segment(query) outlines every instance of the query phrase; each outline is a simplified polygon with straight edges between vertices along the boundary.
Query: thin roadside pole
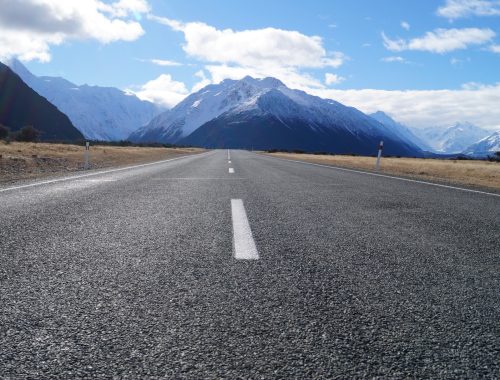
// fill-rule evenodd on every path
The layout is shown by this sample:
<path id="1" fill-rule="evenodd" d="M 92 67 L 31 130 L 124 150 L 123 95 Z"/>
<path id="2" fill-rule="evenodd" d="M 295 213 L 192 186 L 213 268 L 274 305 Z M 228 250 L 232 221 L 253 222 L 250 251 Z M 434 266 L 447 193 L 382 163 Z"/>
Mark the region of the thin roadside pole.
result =
<path id="1" fill-rule="evenodd" d="M 85 156 L 84 170 L 88 170 L 89 168 L 89 143 L 90 142 L 86 141 L 85 146 L 85 151 L 84 158 Z"/>
<path id="2" fill-rule="evenodd" d="M 376 163 L 376 165 L 375 167 L 376 171 L 379 171 L 380 167 L 380 163 L 383 149 L 383 141 L 380 141 L 378 152 Z"/>

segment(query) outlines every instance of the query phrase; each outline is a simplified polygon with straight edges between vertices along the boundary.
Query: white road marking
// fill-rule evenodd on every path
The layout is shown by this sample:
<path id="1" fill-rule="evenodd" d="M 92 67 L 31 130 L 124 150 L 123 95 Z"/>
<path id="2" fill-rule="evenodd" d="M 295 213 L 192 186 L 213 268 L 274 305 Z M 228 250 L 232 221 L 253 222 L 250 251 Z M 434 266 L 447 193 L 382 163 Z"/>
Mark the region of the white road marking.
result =
<path id="1" fill-rule="evenodd" d="M 229 173 L 234 173 L 234 168 L 229 168 Z"/>
<path id="2" fill-rule="evenodd" d="M 229 160 L 228 163 L 231 164 L 231 160 Z"/>
<path id="3" fill-rule="evenodd" d="M 260 258 L 254 241 L 249 223 L 242 199 L 232 199 L 231 202 L 232 215 L 233 231 L 233 239 L 234 257 L 238 260 L 256 260 Z"/>
<path id="4" fill-rule="evenodd" d="M 337 170 L 357 173 L 367 175 L 392 179 L 408 182 L 418 183 L 427 185 L 432 186 L 451 189 L 480 194 L 493 196 L 500 197 L 500 194 L 464 188 L 448 185 L 439 184 L 430 182 L 399 177 L 387 175 L 362 171 L 353 169 L 341 168 L 336 166 L 319 164 L 297 160 L 294 160 L 276 157 L 271 156 L 267 156 L 275 159 L 292 162 L 315 166 L 323 167 L 332 169 Z"/>
<path id="5" fill-rule="evenodd" d="M 227 177 L 159 177 L 151 178 L 151 180 L 159 181 L 180 180 L 192 180 L 196 181 L 203 180 L 243 180 L 247 178 L 239 177 L 235 177 L 233 176 L 229 178 Z"/>
<path id="6" fill-rule="evenodd" d="M 214 152 L 205 152 L 207 153 L 202 153 L 174 158 L 165 160 L 157 161 L 149 163 L 136 165 L 113 169 L 100 171 L 96 172 L 73 176 L 44 181 L 23 185 L 16 186 L 5 188 L 0 188 L 0 192 L 4 192 L 8 191 L 21 189 L 54 183 L 73 180 L 77 180 L 77 179 L 105 174 L 148 166 L 155 165 L 186 158 L 191 157 L 206 155 Z"/>
<path id="7" fill-rule="evenodd" d="M 76 179 L 75 181 L 79 182 L 88 183 L 93 183 L 110 182 L 115 182 L 118 180 L 114 179 Z"/>
<path id="8" fill-rule="evenodd" d="M 227 159 L 230 160 L 231 159 L 230 156 L 230 152 L 228 148 L 227 153 Z"/>

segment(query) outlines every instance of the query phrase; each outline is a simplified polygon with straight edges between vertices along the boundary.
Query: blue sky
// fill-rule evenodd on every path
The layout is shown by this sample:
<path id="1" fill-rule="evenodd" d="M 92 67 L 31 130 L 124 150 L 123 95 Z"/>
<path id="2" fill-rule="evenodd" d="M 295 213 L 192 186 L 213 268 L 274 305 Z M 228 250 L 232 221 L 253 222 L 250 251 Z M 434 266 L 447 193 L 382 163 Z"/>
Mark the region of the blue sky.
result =
<path id="1" fill-rule="evenodd" d="M 16 0 L 3 0 L 8 10 L 0 20 L 0 32 L 5 31 L 0 39 L 0 58 L 18 56 L 35 75 L 58 75 L 77 83 L 117 87 L 135 92 L 142 98 L 172 106 L 189 93 L 208 83 L 215 83 L 227 77 L 237 78 L 247 74 L 258 76 L 273 75 L 289 85 L 323 97 L 333 98 L 368 112 L 380 109 L 411 125 L 418 126 L 449 124 L 455 121 L 470 121 L 487 128 L 500 128 L 500 119 L 496 113 L 485 115 L 484 108 L 492 108 L 500 98 L 500 2 L 496 0 L 349 0 L 312 0 L 307 2 L 296 0 L 251 1 L 203 0 L 130 0 L 110 1 L 88 0 L 42 0 L 46 7 L 34 7 L 35 0 L 25 0 L 22 10 Z M 56 22 L 38 21 L 43 17 Z"/>

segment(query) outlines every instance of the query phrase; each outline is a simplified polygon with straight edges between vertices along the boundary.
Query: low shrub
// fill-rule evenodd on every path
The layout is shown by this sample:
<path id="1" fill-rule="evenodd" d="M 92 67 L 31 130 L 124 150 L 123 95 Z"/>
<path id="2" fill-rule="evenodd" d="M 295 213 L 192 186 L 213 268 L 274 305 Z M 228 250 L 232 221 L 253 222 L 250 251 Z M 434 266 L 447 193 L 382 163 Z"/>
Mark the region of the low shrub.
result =
<path id="1" fill-rule="evenodd" d="M 0 125 L 0 139 L 4 140 L 8 138 L 10 133 L 10 129 L 7 127 L 1 124 Z"/>
<path id="2" fill-rule="evenodd" d="M 38 140 L 42 132 L 36 129 L 32 126 L 26 126 L 22 128 L 16 133 L 15 138 L 18 141 L 29 142 L 33 142 Z"/>

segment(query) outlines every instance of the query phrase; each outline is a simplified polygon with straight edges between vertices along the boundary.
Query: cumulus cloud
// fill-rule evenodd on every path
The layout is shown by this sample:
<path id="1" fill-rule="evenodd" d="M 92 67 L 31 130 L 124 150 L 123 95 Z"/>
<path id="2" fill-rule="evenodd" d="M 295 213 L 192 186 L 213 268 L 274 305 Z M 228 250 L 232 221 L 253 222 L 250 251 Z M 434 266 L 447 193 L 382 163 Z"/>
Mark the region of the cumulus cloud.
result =
<path id="1" fill-rule="evenodd" d="M 408 31 L 409 29 L 410 31 L 410 24 L 408 22 L 404 21 L 403 20 L 400 24 L 402 28 Z"/>
<path id="2" fill-rule="evenodd" d="M 329 52 L 324 48 L 322 38 L 317 36 L 308 36 L 296 31 L 268 28 L 238 31 L 230 29 L 219 29 L 201 22 L 190 22 L 186 23 L 149 14 L 149 18 L 167 26 L 176 31 L 183 33 L 185 41 L 182 47 L 187 55 L 205 63 L 205 70 L 210 76 L 211 83 L 217 83 L 225 78 L 240 79 L 247 75 L 258 77 L 272 76 L 280 79 L 290 87 L 302 89 L 324 87 L 323 83 L 305 72 L 305 69 L 325 68 L 329 67 L 336 68 L 342 65 L 347 58 L 340 52 Z"/>
<path id="3" fill-rule="evenodd" d="M 149 4 L 144 0 L 122 0 L 112 3 L 107 3 L 97 0 L 81 0 L 77 1 L 57 0 L 0 0 L 0 59 L 7 59 L 15 56 L 25 61 L 34 60 L 45 62 L 50 60 L 50 46 L 60 44 L 67 40 L 76 39 L 93 39 L 105 44 L 120 40 L 127 41 L 133 41 L 143 35 L 144 31 L 138 21 L 140 14 L 149 11 Z"/>
<path id="4" fill-rule="evenodd" d="M 446 3 L 442 7 L 438 8 L 437 13 L 440 16 L 445 17 L 451 20 L 471 16 L 496 16 L 500 15 L 500 2 L 496 0 L 446 0 Z"/>
<path id="5" fill-rule="evenodd" d="M 402 51 L 409 50 L 426 51 L 436 53 L 443 53 L 466 48 L 472 45 L 480 45 L 490 42 L 496 33 L 488 28 L 483 29 L 475 28 L 466 28 L 462 29 L 436 29 L 431 32 L 427 32 L 423 37 L 415 38 L 409 40 L 401 39 L 391 39 L 382 33 L 383 42 L 386 49 L 393 51 Z"/>
<path id="6" fill-rule="evenodd" d="M 330 73 L 325 73 L 325 84 L 328 85 L 334 85 L 339 84 L 345 80 L 345 78 L 336 74 Z"/>
<path id="7" fill-rule="evenodd" d="M 323 46 L 322 37 L 314 36 L 307 36 L 299 32 L 272 28 L 238 31 L 230 29 L 219 30 L 214 27 L 201 22 L 193 22 L 185 23 L 160 17 L 149 16 L 154 20 L 168 26 L 177 31 L 184 33 L 185 41 L 183 48 L 186 53 L 191 56 L 207 62 L 239 65 L 252 67 L 269 65 L 274 66 L 319 68 L 324 67 L 339 67 L 343 62 L 343 54 L 338 52 L 328 53 Z"/>
<path id="8" fill-rule="evenodd" d="M 187 96 L 189 92 L 184 83 L 173 80 L 170 74 L 163 74 L 155 79 L 147 82 L 146 84 L 142 85 L 138 91 L 129 90 L 141 99 L 150 101 L 154 103 L 162 105 L 168 108 L 171 108 L 182 100 Z"/>
<path id="9" fill-rule="evenodd" d="M 500 87 L 500 83 L 491 86 L 474 83 L 469 83 L 457 90 L 413 90 L 399 91 L 368 89 L 356 90 L 317 89 L 310 91 L 315 95 L 325 98 L 334 99 L 348 105 L 358 108 L 364 112 L 369 113 L 381 110 L 393 116 L 399 121 L 413 127 L 442 126 L 448 126 L 458 121 L 466 120 L 484 128 L 500 129 Z"/>

